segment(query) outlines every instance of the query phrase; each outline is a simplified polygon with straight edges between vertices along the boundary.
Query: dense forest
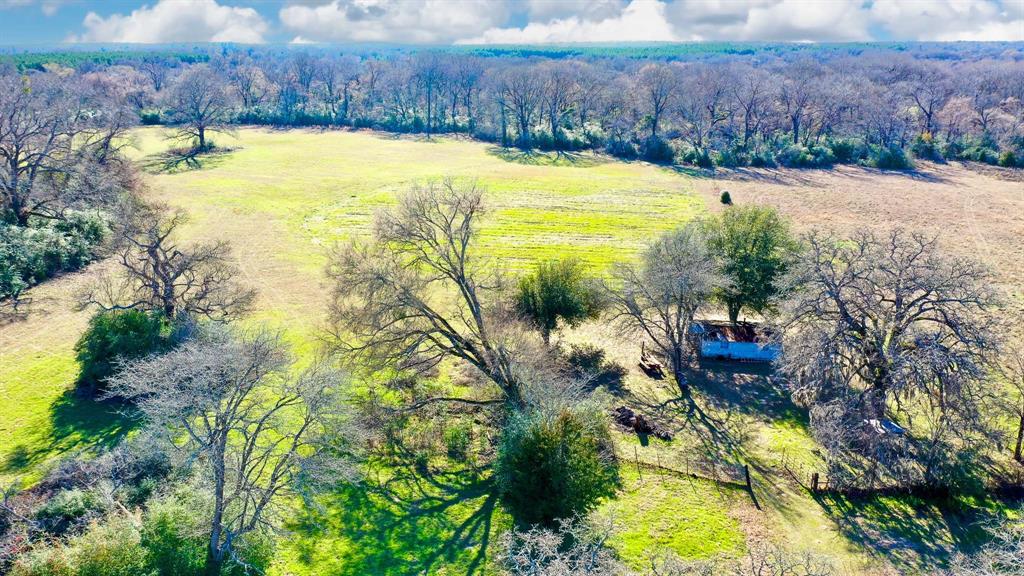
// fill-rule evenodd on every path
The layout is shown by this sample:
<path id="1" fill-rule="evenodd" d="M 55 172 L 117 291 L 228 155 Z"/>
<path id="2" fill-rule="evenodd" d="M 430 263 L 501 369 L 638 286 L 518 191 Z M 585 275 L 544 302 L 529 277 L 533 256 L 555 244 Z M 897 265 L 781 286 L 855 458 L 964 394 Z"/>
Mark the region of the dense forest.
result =
<path id="1" fill-rule="evenodd" d="M 135 122 L 210 125 L 344 126 L 426 134 L 459 133 L 508 146 L 570 151 L 594 148 L 621 157 L 702 166 L 762 166 L 821 167 L 843 162 L 898 169 L 912 167 L 912 156 L 937 161 L 955 159 L 1014 166 L 1021 162 L 1024 118 L 1024 58 L 1014 44 L 750 45 L 721 43 L 705 45 L 550 47 L 455 47 L 414 52 L 396 47 L 310 48 L 239 48 L 47 53 L 21 53 L 4 56 L 9 75 L 58 76 L 65 82 L 82 82 L 133 113 Z"/>

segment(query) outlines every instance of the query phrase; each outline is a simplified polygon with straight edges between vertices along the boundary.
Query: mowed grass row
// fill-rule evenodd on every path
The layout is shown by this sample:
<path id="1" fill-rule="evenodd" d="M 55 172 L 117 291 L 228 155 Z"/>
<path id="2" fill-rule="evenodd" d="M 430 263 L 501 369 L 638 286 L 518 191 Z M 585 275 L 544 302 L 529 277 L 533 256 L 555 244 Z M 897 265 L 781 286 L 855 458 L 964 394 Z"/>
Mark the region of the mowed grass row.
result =
<path id="1" fill-rule="evenodd" d="M 250 321 L 281 329 L 300 357 L 311 356 L 324 321 L 327 289 L 323 274 L 327 251 L 333 243 L 368 234 L 374 213 L 414 185 L 450 177 L 485 187 L 488 211 L 481 223 L 480 252 L 514 272 L 531 267 L 536 260 L 576 255 L 600 272 L 618 260 L 630 258 L 660 231 L 674 227 L 704 212 L 703 202 L 692 194 L 688 178 L 650 164 L 614 162 L 593 156 L 511 154 L 480 143 L 451 139 L 396 138 L 370 133 L 244 129 L 216 140 L 231 151 L 206 158 L 200 169 L 165 171 L 161 156 L 169 147 L 162 129 L 142 129 L 135 132 L 136 148 L 129 153 L 148 172 L 146 197 L 185 210 L 192 219 L 181 231 L 182 242 L 221 239 L 231 241 L 244 281 L 259 289 L 258 309 Z M 24 322 L 0 327 L 0 481 L 37 478 L 59 454 L 113 443 L 127 425 L 118 414 L 101 405 L 81 401 L 69 393 L 77 371 L 72 349 L 92 312 L 73 310 L 74 295 L 96 272 L 95 268 L 47 283 L 34 291 L 37 311 Z M 410 513 L 366 489 L 337 495 L 317 522 L 303 512 L 295 520 L 299 536 L 280 552 L 282 573 L 321 573 L 325 565 L 338 573 L 358 574 L 391 569 L 416 572 L 429 560 L 434 571 L 465 573 L 467 567 L 487 568 L 493 551 L 480 556 L 481 533 L 493 538 L 507 522 L 482 493 L 468 491 L 464 499 L 433 514 L 420 511 L 407 526 L 403 519 Z M 624 520 L 624 531 L 615 541 L 627 559 L 638 564 L 649 540 L 670 546 L 689 556 L 741 551 L 743 538 L 723 499 L 708 499 L 717 489 L 696 481 L 668 491 L 673 481 L 652 485 L 666 497 L 650 498 L 650 488 L 639 489 L 634 478 L 627 476 L 623 495 L 611 505 Z M 395 530 L 412 530 L 407 538 L 377 539 L 369 523 L 386 521 Z M 671 514 L 647 509 L 672 505 Z M 498 515 L 478 525 L 484 512 Z M 472 526 L 474 539 L 465 537 Z"/>

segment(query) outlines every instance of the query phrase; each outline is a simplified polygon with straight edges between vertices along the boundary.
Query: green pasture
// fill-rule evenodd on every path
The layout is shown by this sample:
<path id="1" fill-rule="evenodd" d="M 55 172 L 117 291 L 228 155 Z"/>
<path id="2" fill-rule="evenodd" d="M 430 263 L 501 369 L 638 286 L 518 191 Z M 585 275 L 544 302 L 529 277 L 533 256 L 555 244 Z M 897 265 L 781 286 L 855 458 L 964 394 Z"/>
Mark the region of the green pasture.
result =
<path id="1" fill-rule="evenodd" d="M 589 154 L 526 154 L 463 139 L 389 136 L 370 132 L 250 129 L 213 137 L 222 150 L 189 164 L 172 155 L 162 128 L 136 130 L 129 154 L 146 173 L 146 197 L 186 211 L 191 219 L 181 231 L 182 241 L 230 240 L 244 281 L 259 290 L 257 309 L 250 321 L 281 329 L 299 357 L 308 359 L 318 347 L 328 291 L 322 271 L 331 245 L 368 234 L 374 214 L 412 186 L 450 177 L 485 187 L 488 211 L 481 223 L 480 253 L 516 274 L 540 259 L 575 255 L 599 271 L 634 255 L 656 234 L 698 216 L 705 210 L 687 175 L 643 162 L 627 163 Z M 741 488 L 629 467 L 636 438 L 619 435 L 624 453 L 622 491 L 599 511 L 615 518 L 620 529 L 610 541 L 625 561 L 639 568 L 659 546 L 695 558 L 742 554 L 750 538 L 759 534 L 832 555 L 857 569 L 870 564 L 871 545 L 834 522 L 834 510 L 872 521 L 879 511 L 870 503 L 859 508 L 848 502 L 817 502 L 780 472 L 778 458 L 807 467 L 819 465 L 802 415 L 760 374 L 709 373 L 701 398 L 716 410 L 732 407 L 754 430 L 743 446 L 758 483 L 757 527 L 741 519 L 737 510 L 752 510 L 750 496 Z M 296 505 L 289 517 L 290 536 L 282 538 L 275 570 L 277 574 L 492 574 L 496 541 L 511 522 L 499 505 L 486 471 L 444 462 L 429 466 L 428 478 L 413 478 L 392 463 L 372 466 L 365 483 L 341 487 L 312 506 Z M 36 480 L 59 455 L 113 445 L 132 424 L 116 409 L 77 398 L 71 391 L 77 371 L 72 349 L 92 312 L 74 310 L 75 296 L 104 264 L 60 278 L 33 289 L 29 316 L 0 327 L 0 482 Z M 635 351 L 592 326 L 572 335 L 605 346 L 610 357 L 629 366 Z M 683 437 L 677 443 L 645 445 L 640 451 L 644 463 L 681 461 L 689 445 Z M 626 386 L 658 405 L 678 394 L 668 385 L 631 375 Z M 941 515 L 919 515 L 921 538 L 952 534 Z"/>

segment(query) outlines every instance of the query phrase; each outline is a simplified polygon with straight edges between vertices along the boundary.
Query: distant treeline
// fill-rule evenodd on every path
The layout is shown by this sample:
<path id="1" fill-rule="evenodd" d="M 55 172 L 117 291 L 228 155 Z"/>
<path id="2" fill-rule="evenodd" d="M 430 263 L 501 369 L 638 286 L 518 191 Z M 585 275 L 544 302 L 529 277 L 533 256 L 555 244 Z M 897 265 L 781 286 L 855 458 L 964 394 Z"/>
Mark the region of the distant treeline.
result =
<path id="1" fill-rule="evenodd" d="M 462 133 L 503 145 L 550 150 L 600 150 L 620 157 L 711 166 L 774 166 L 817 167 L 840 163 L 860 163 L 885 168 L 908 168 L 913 156 L 935 160 L 958 159 L 1014 166 L 1024 163 L 1024 45 L 1017 43 L 752 44 L 723 43 L 649 45 L 463 46 L 424 49 L 396 46 L 241 47 L 228 45 L 144 51 L 115 50 L 1 55 L 10 72 L 86 75 L 116 86 L 115 94 L 134 109 L 141 123 L 184 123 L 182 91 L 201 90 L 219 110 L 212 122 L 290 126 L 345 126 L 414 133 Z"/>

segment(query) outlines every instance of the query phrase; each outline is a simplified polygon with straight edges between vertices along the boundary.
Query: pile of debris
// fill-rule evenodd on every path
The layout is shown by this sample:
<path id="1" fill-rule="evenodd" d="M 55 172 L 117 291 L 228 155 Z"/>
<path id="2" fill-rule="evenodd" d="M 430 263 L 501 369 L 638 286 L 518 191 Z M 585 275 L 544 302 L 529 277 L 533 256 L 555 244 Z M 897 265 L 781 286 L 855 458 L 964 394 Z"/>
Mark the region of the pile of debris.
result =
<path id="1" fill-rule="evenodd" d="M 625 406 L 621 406 L 612 410 L 612 416 L 616 423 L 625 429 L 633 431 L 641 435 L 648 435 L 653 436 L 662 440 L 669 441 L 673 439 L 672 433 L 659 426 L 655 423 L 643 415 Z"/>
<path id="2" fill-rule="evenodd" d="M 645 347 L 645 343 L 642 341 L 641 355 L 638 365 L 647 376 L 659 380 L 665 378 L 665 372 L 663 366 L 652 354 L 648 354 Z"/>

